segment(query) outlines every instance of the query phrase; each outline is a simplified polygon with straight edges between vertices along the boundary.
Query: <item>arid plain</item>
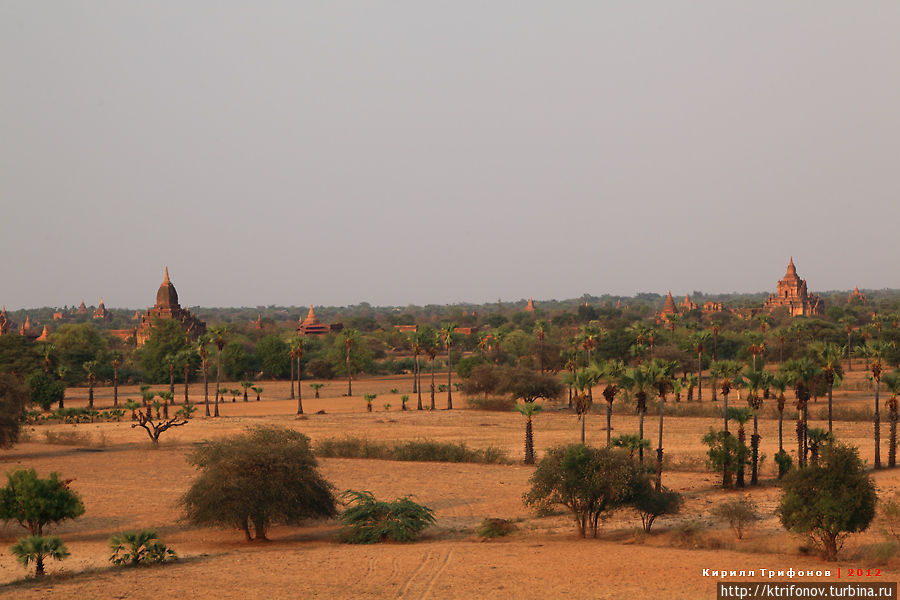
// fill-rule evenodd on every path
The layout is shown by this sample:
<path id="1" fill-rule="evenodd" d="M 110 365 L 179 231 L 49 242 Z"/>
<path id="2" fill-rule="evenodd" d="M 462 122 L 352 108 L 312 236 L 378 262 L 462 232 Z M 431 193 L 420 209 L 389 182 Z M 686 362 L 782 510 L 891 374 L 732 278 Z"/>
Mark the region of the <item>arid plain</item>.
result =
<path id="1" fill-rule="evenodd" d="M 705 468 L 702 435 L 720 421 L 710 416 L 670 416 L 665 421 L 664 447 L 671 467 L 664 472 L 664 484 L 685 494 L 686 504 L 679 515 L 661 518 L 650 536 L 639 533 L 640 519 L 631 510 L 619 512 L 604 524 L 598 539 L 579 539 L 570 517 L 564 513 L 538 517 L 521 502 L 534 468 L 521 464 L 524 420 L 519 414 L 469 409 L 463 394 L 454 393 L 455 410 L 417 411 L 412 393 L 408 411 L 400 411 L 400 393 L 411 393 L 411 377 L 379 377 L 353 380 L 355 397 L 344 397 L 346 381 L 327 381 L 318 400 L 304 380 L 304 416 L 298 417 L 286 382 L 265 382 L 261 402 L 224 402 L 220 419 L 204 418 L 202 406 L 190 424 L 163 434 L 159 448 L 153 451 L 143 430 L 132 428 L 127 416 L 119 423 L 26 426 L 26 441 L 0 454 L 2 472 L 33 466 L 42 476 L 57 470 L 83 498 L 85 515 L 50 529 L 65 539 L 72 556 L 60 563 L 50 561 L 45 581 L 21 583 L 25 573 L 7 549 L 22 531 L 15 523 L 0 527 L 0 596 L 20 598 L 297 598 L 326 597 L 383 598 L 714 598 L 716 577 L 703 577 L 703 569 L 831 570 L 833 581 L 848 568 L 880 568 L 880 576 L 869 581 L 897 581 L 898 561 L 873 550 L 887 539 L 881 521 L 848 540 L 839 563 L 827 563 L 803 551 L 804 540 L 784 532 L 773 513 L 779 496 L 772 457 L 777 450 L 777 422 L 768 408 L 760 423 L 763 486 L 731 491 L 720 490 L 718 476 Z M 466 443 L 470 448 L 501 447 L 516 464 L 494 465 L 321 458 L 321 470 L 338 490 L 369 490 L 382 499 L 411 495 L 435 511 L 438 523 L 418 541 L 410 544 L 346 545 L 335 542 L 338 521 L 316 522 L 297 527 L 274 527 L 269 542 L 246 543 L 239 531 L 195 528 L 181 521 L 178 500 L 197 474 L 184 457 L 197 442 L 235 433 L 257 423 L 292 427 L 316 441 L 353 435 L 380 441 L 425 439 Z M 124 530 L 152 528 L 181 556 L 176 564 L 141 569 L 111 568 L 108 562 L 108 538 Z M 578 441 L 580 424 L 564 403 L 550 404 L 535 419 L 535 443 L 539 457 L 550 446 Z M 766 517 L 739 541 L 727 526 L 713 520 L 709 511 L 718 501 L 750 494 Z M 861 457 L 873 462 L 872 422 L 837 420 L 836 438 L 860 448 Z M 485 541 L 474 531 L 487 516 L 515 520 L 519 530 L 508 537 Z M 597 405 L 587 419 L 587 443 L 603 445 L 606 438 L 604 408 Z M 635 412 L 617 401 L 613 416 L 614 435 L 637 431 Z M 836 406 L 857 410 L 872 406 L 871 391 L 836 392 Z M 874 472 L 880 497 L 900 491 L 900 470 Z M 86 390 L 69 389 L 68 406 L 85 405 Z M 98 387 L 95 400 L 100 408 L 111 405 L 112 390 Z M 785 446 L 789 453 L 794 445 L 792 421 L 785 420 Z M 822 399 L 811 409 L 811 426 L 821 424 Z M 361 393 L 378 393 L 373 412 L 368 413 Z M 862 387 L 862 372 L 849 375 L 844 388 Z M 646 436 L 655 440 L 656 415 L 649 414 Z M 140 398 L 136 387 L 122 387 L 119 398 Z M 685 522 L 704 523 L 693 535 L 685 534 Z M 66 443 L 47 443 L 47 431 L 59 433 Z M 191 385 L 192 401 L 202 401 L 201 385 Z M 677 413 L 692 412 L 698 402 L 673 407 Z M 437 408 L 445 407 L 446 394 L 437 394 Z M 706 390 L 702 406 L 720 406 L 711 402 Z"/>

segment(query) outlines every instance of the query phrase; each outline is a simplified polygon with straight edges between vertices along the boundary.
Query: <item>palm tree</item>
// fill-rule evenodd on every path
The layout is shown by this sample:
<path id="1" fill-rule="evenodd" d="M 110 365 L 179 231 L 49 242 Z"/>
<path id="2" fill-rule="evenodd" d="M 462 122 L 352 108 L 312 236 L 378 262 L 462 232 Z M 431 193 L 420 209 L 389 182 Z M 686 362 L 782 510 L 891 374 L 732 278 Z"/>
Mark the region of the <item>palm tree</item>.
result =
<path id="1" fill-rule="evenodd" d="M 581 327 L 581 331 L 578 339 L 585 352 L 586 358 L 586 365 L 591 365 L 592 361 L 592 353 L 601 337 L 605 332 L 602 328 L 592 322 Z M 588 389 L 588 395 L 592 403 L 593 399 L 592 394 L 592 384 Z"/>
<path id="2" fill-rule="evenodd" d="M 623 378 L 623 385 L 633 392 L 636 400 L 636 407 L 639 417 L 639 430 L 638 434 L 640 439 L 644 440 L 644 419 L 647 408 L 647 399 L 648 391 L 651 387 L 653 383 L 648 372 L 646 364 L 628 369 Z M 643 446 L 639 450 L 639 461 L 643 464 Z"/>
<path id="3" fill-rule="evenodd" d="M 713 337 L 713 362 L 718 361 L 717 347 L 718 343 L 718 337 L 723 323 L 719 320 L 714 320 L 710 323 L 710 327 Z M 713 395 L 715 395 L 715 389 L 713 386 Z"/>
<path id="4" fill-rule="evenodd" d="M 815 353 L 818 360 L 821 364 L 824 378 L 828 391 L 828 432 L 832 433 L 833 429 L 832 422 L 832 406 L 833 390 L 835 383 L 839 384 L 843 376 L 842 363 L 842 359 L 844 352 L 843 347 L 833 343 L 816 342 L 810 346 Z"/>
<path id="5" fill-rule="evenodd" d="M 749 408 L 730 408 L 728 417 L 738 422 L 738 438 L 739 455 L 746 452 L 745 433 L 744 424 L 751 418 L 752 412 Z M 744 477 L 745 471 L 745 458 L 739 456 L 736 474 L 736 487 L 745 487 L 745 481 Z"/>
<path id="6" fill-rule="evenodd" d="M 654 358 L 648 366 L 648 375 L 657 393 L 658 399 L 659 423 L 656 476 L 656 483 L 655 487 L 657 492 L 661 491 L 661 480 L 663 456 L 663 428 L 664 410 L 667 394 L 674 388 L 675 371 L 679 364 L 675 361 L 667 361 Z"/>
<path id="7" fill-rule="evenodd" d="M 544 371 L 544 342 L 547 330 L 549 329 L 548 323 L 544 320 L 539 320 L 535 322 L 534 331 L 537 337 L 539 343 L 538 348 L 540 371 L 542 374 Z"/>
<path id="8" fill-rule="evenodd" d="M 377 395 L 368 393 L 364 394 L 364 398 L 367 404 L 367 412 L 372 412 L 373 408 L 373 402 L 375 398 L 376 400 Z"/>
<path id="9" fill-rule="evenodd" d="M 163 360 L 164 364 L 168 367 L 170 378 L 170 387 L 169 391 L 174 395 L 174 387 L 175 369 L 178 364 L 178 359 L 177 354 L 173 353 L 169 353 L 164 356 Z"/>
<path id="10" fill-rule="evenodd" d="M 61 382 L 64 382 L 67 375 L 69 371 L 69 368 L 65 366 L 59 366 L 57 369 L 57 374 Z M 64 408 L 64 392 L 60 396 L 58 406 L 59 410 Z"/>
<path id="11" fill-rule="evenodd" d="M 774 331 L 775 340 L 778 342 L 779 348 L 779 365 L 784 362 L 784 347 L 787 337 L 789 333 L 789 328 L 782 327 Z"/>
<path id="12" fill-rule="evenodd" d="M 495 357 L 494 359 L 496 364 L 500 365 L 503 357 L 502 352 L 502 343 L 507 333 L 501 329 L 492 329 L 490 334 L 487 339 L 489 340 L 490 346 L 494 353 Z"/>
<path id="13" fill-rule="evenodd" d="M 793 383 L 796 400 L 796 407 L 798 411 L 798 421 L 796 427 L 798 443 L 798 467 L 806 467 L 806 461 L 808 446 L 807 439 L 808 417 L 808 403 L 815 380 L 822 372 L 808 357 L 797 360 L 790 360 L 785 363 L 785 369 Z"/>
<path id="14" fill-rule="evenodd" d="M 111 364 L 113 368 L 113 374 L 114 402 L 113 404 L 114 408 L 118 408 L 118 370 L 121 365 L 121 353 L 115 352 L 112 356 Z"/>
<path id="15" fill-rule="evenodd" d="M 323 387 L 324 387 L 324 384 L 320 383 L 311 383 L 309 387 L 313 388 L 315 394 L 314 398 L 320 398 L 320 394 L 319 390 Z"/>
<path id="16" fill-rule="evenodd" d="M 777 402 L 777 407 L 779 414 L 778 438 L 779 444 L 779 453 L 784 453 L 783 442 L 783 414 L 786 400 L 785 396 L 785 392 L 789 384 L 789 380 L 782 368 L 779 373 L 772 378 L 771 385 L 778 391 Z"/>
<path id="17" fill-rule="evenodd" d="M 728 431 L 728 422 L 729 418 L 728 407 L 728 399 L 735 377 L 741 372 L 741 363 L 731 360 L 722 360 L 713 364 L 710 369 L 710 374 L 718 380 L 723 399 L 724 430 L 727 435 Z"/>
<path id="18" fill-rule="evenodd" d="M 532 420 L 534 416 L 542 410 L 542 406 L 534 402 L 526 402 L 523 404 L 516 404 L 515 407 L 526 419 L 525 444 L 525 453 L 524 464 L 534 464 L 535 460 L 533 438 Z"/>
<path id="19" fill-rule="evenodd" d="M 880 423 L 879 400 L 880 384 L 882 376 L 883 362 L 888 346 L 885 342 L 877 341 L 866 345 L 866 357 L 872 359 L 870 365 L 872 376 L 875 382 L 875 400 L 874 423 L 875 459 L 874 469 L 881 469 L 880 450 Z"/>
<path id="20" fill-rule="evenodd" d="M 684 378 L 684 384 L 687 388 L 687 401 L 693 401 L 693 392 L 697 385 L 698 381 L 698 376 L 693 373 L 688 373 Z"/>
<path id="21" fill-rule="evenodd" d="M 357 340 L 358 335 L 355 329 L 348 329 L 344 330 L 343 341 L 345 349 L 345 361 L 348 379 L 348 390 L 347 395 L 348 397 L 352 396 L 352 381 L 351 358 L 352 349 Z"/>
<path id="22" fill-rule="evenodd" d="M 291 359 L 292 363 L 292 372 L 294 371 L 293 366 L 293 360 L 296 359 L 297 398 L 298 405 L 297 414 L 303 414 L 302 397 L 301 385 L 302 377 L 302 358 L 306 348 L 306 343 L 304 339 L 300 338 L 297 338 L 292 341 L 292 352 L 295 359 Z M 293 384 L 292 386 L 292 395 L 293 393 Z"/>
<path id="23" fill-rule="evenodd" d="M 248 391 L 253 385 L 253 381 L 241 381 L 240 384 L 243 389 L 243 401 L 248 403 Z"/>
<path id="24" fill-rule="evenodd" d="M 256 401 L 259 402 L 261 393 L 265 390 L 263 389 L 265 388 L 257 386 L 259 387 L 251 387 L 252 391 L 256 393 Z"/>
<path id="25" fill-rule="evenodd" d="M 420 364 L 419 357 L 423 351 L 418 331 L 411 336 L 411 349 L 414 356 L 415 363 L 414 382 L 414 388 L 413 393 L 417 393 L 417 410 L 423 410 L 421 384 Z"/>
<path id="26" fill-rule="evenodd" d="M 425 350 L 430 362 L 431 372 L 430 395 L 431 404 L 430 406 L 431 410 L 435 410 L 435 363 L 438 349 L 436 345 L 436 340 L 429 340 L 429 344 Z"/>
<path id="27" fill-rule="evenodd" d="M 895 370 L 894 372 L 883 375 L 882 379 L 891 394 L 886 406 L 889 411 L 890 433 L 890 440 L 888 456 L 888 465 L 891 469 L 896 466 L 897 433 L 898 411 L 898 405 L 897 396 L 900 391 L 900 371 Z"/>
<path id="28" fill-rule="evenodd" d="M 293 401 L 295 397 L 295 391 L 294 387 L 295 381 L 295 364 L 297 343 L 300 338 L 296 337 L 291 339 L 288 351 L 288 355 L 290 366 L 290 376 L 291 380 L 290 397 Z M 297 381 L 299 387 L 299 380 L 298 382 Z"/>
<path id="29" fill-rule="evenodd" d="M 758 413 L 762 406 L 763 402 L 763 395 L 761 391 L 768 388 L 772 384 L 773 376 L 766 370 L 752 370 L 744 371 L 743 375 L 748 393 L 747 401 L 750 409 L 752 409 L 753 423 L 753 433 L 751 436 L 751 485 L 756 485 L 758 482 L 758 464 L 760 436 L 758 430 Z"/>
<path id="30" fill-rule="evenodd" d="M 170 391 L 164 392 L 158 392 L 158 396 L 163 399 L 163 419 L 169 419 L 169 413 L 168 408 L 170 403 L 173 402 L 174 397 L 174 393 Z"/>
<path id="31" fill-rule="evenodd" d="M 447 369 L 448 367 L 447 407 L 447 410 L 452 410 L 452 357 L 453 335 L 454 331 L 457 326 L 457 323 L 447 323 L 441 330 L 441 334 L 442 340 L 447 350 L 448 362 Z"/>
<path id="32" fill-rule="evenodd" d="M 736 361 L 728 360 L 722 360 L 715 363 L 710 367 L 710 375 L 718 380 L 723 399 L 724 433 L 725 437 L 729 436 L 728 423 L 730 416 L 728 405 L 728 398 L 735 378 L 741 369 L 741 364 Z M 727 454 L 726 452 L 723 468 L 723 488 L 728 488 L 730 484 L 731 465 L 729 463 Z"/>
<path id="33" fill-rule="evenodd" d="M 209 334 L 202 334 L 198 339 L 195 348 L 196 352 L 200 355 L 203 374 L 204 394 L 205 416 L 209 417 L 210 415 L 208 392 L 208 354 L 207 347 L 211 340 Z"/>
<path id="34" fill-rule="evenodd" d="M 817 465 L 818 463 L 819 450 L 822 445 L 833 440 L 833 435 L 820 428 L 809 428 L 807 433 L 810 457 L 810 460 L 813 465 Z"/>
<path id="35" fill-rule="evenodd" d="M 763 335 L 752 332 L 748 332 L 747 337 L 749 343 L 747 349 L 748 353 L 752 355 L 752 369 L 757 371 L 757 357 L 761 354 L 765 352 L 766 348 Z"/>
<path id="36" fill-rule="evenodd" d="M 189 406 L 189 381 L 191 361 L 193 354 L 191 350 L 187 349 L 178 352 L 176 356 L 179 362 L 181 362 L 183 367 L 184 387 L 184 402 L 185 406 Z"/>
<path id="37" fill-rule="evenodd" d="M 611 447 L 611 424 L 612 406 L 619 389 L 619 384 L 625 371 L 624 363 L 620 360 L 610 360 L 601 368 L 601 377 L 606 380 L 606 385 L 603 390 L 602 393 L 607 403 L 606 417 L 607 423 L 607 447 Z"/>
<path id="38" fill-rule="evenodd" d="M 89 390 L 88 407 L 92 409 L 94 406 L 94 386 L 96 379 L 95 373 L 97 365 L 97 361 L 91 360 L 83 363 L 83 367 L 87 375 L 89 386 Z"/>
<path id="39" fill-rule="evenodd" d="M 711 334 L 706 331 L 700 331 L 692 334 L 689 339 L 689 343 L 693 350 L 697 353 L 698 359 L 698 385 L 697 387 L 698 393 L 697 397 L 699 402 L 702 402 L 702 357 L 705 346 L 708 344 Z"/>
<path id="40" fill-rule="evenodd" d="M 847 336 L 847 340 L 848 342 L 846 347 L 848 363 L 848 371 L 852 371 L 852 364 L 851 351 L 852 345 L 851 336 L 854 329 L 854 321 L 851 317 L 847 316 L 838 320 L 843 325 L 844 325 Z"/>
<path id="41" fill-rule="evenodd" d="M 214 417 L 219 417 L 219 401 L 222 389 L 220 384 L 221 378 L 221 357 L 226 341 L 227 329 L 224 327 L 215 327 L 210 330 L 210 336 L 217 349 L 217 364 L 216 387 L 216 391 L 214 409 Z"/>
<path id="42" fill-rule="evenodd" d="M 577 416 L 581 423 L 581 443 L 585 444 L 585 424 L 587 415 L 591 407 L 592 401 L 588 392 L 591 386 L 597 382 L 599 374 L 596 368 L 589 367 L 575 373 L 571 380 L 578 393 L 576 399 L 575 408 Z"/>
<path id="43" fill-rule="evenodd" d="M 61 539 L 55 536 L 44 536 L 36 535 L 19 539 L 11 548 L 12 552 L 21 563 L 27 568 L 30 562 L 35 562 L 35 577 L 40 578 L 45 574 L 44 559 L 51 558 L 61 560 L 69 556 L 69 552 Z"/>

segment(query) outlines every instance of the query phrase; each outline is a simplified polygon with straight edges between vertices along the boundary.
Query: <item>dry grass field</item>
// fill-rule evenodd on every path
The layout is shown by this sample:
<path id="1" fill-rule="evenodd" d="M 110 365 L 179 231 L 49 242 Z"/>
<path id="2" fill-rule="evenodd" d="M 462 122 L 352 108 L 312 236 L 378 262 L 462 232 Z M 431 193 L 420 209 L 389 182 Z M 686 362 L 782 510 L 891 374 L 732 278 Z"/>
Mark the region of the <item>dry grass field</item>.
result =
<path id="1" fill-rule="evenodd" d="M 713 598 L 715 578 L 702 577 L 702 568 L 767 569 L 881 568 L 880 581 L 897 579 L 898 559 L 877 555 L 872 546 L 885 542 L 879 523 L 846 543 L 840 563 L 830 565 L 802 552 L 803 540 L 785 533 L 772 513 L 778 499 L 772 457 L 777 450 L 777 421 L 761 419 L 764 486 L 728 492 L 717 489 L 718 477 L 704 468 L 701 435 L 721 421 L 708 417 L 671 417 L 666 420 L 665 450 L 677 468 L 664 472 L 664 483 L 687 496 L 682 515 L 660 519 L 651 536 L 639 534 L 640 519 L 630 511 L 620 512 L 604 524 L 599 539 L 578 539 L 571 519 L 565 514 L 538 517 L 521 503 L 533 466 L 408 462 L 356 459 L 320 459 L 321 469 L 338 490 L 360 489 L 387 499 L 410 494 L 436 511 L 437 523 L 418 543 L 356 546 L 335 543 L 336 522 L 311 523 L 302 527 L 274 527 L 269 542 L 246 543 L 239 531 L 197 529 L 180 521 L 177 502 L 196 475 L 184 455 L 196 442 L 238 432 L 250 424 L 272 424 L 295 428 L 315 440 L 352 435 L 383 441 L 425 439 L 465 443 L 472 448 L 501 447 L 514 461 L 522 460 L 524 421 L 519 414 L 471 410 L 460 392 L 454 394 L 455 411 L 416 411 L 414 395 L 405 413 L 394 388 L 410 393 L 410 377 L 355 379 L 353 397 L 343 397 L 347 382 L 329 381 L 318 400 L 304 381 L 304 417 L 298 417 L 286 383 L 263 382 L 262 402 L 224 402 L 221 419 L 204 419 L 202 406 L 190 424 L 163 434 L 159 449 L 152 450 L 142 429 L 132 429 L 129 422 L 25 427 L 27 441 L 0 453 L 1 470 L 34 467 L 43 477 L 53 470 L 70 479 L 87 506 L 84 516 L 50 529 L 64 539 L 72 555 L 62 563 L 49 562 L 46 581 L 21 583 L 25 572 L 7 550 L 22 531 L 15 523 L 0 527 L 0 596 L 15 598 L 404 598 Z M 126 529 L 154 528 L 182 559 L 176 564 L 143 569 L 113 569 L 108 562 L 108 537 Z M 728 528 L 712 520 L 710 510 L 718 501 L 750 494 L 766 517 L 739 542 Z M 534 420 L 538 457 L 550 446 L 579 440 L 577 417 L 552 405 Z M 837 438 L 860 447 L 862 456 L 872 463 L 872 423 L 836 421 Z M 517 533 L 485 542 L 473 532 L 486 516 L 517 520 Z M 605 444 L 605 417 L 600 406 L 587 420 L 588 443 Z M 856 409 L 872 405 L 871 392 L 849 391 L 836 394 L 837 405 Z M 617 404 L 613 419 L 614 434 L 637 431 L 637 417 Z M 881 496 L 900 490 L 900 470 L 874 473 Z M 68 406 L 85 405 L 86 390 L 69 390 Z M 102 407 L 111 405 L 111 389 L 97 389 L 96 402 Z M 793 422 L 785 421 L 785 447 L 794 448 Z M 373 412 L 367 413 L 362 393 L 378 393 Z M 122 387 L 119 399 L 140 397 L 135 387 Z M 656 417 L 648 414 L 647 436 L 655 440 Z M 202 399 L 201 386 L 193 385 L 191 399 Z M 811 413 L 814 418 L 826 403 L 821 398 Z M 437 408 L 445 406 L 446 394 L 438 394 Z M 693 533 L 685 523 L 703 523 Z M 857 371 L 846 387 L 862 377 Z M 712 405 L 706 390 L 703 403 Z"/>

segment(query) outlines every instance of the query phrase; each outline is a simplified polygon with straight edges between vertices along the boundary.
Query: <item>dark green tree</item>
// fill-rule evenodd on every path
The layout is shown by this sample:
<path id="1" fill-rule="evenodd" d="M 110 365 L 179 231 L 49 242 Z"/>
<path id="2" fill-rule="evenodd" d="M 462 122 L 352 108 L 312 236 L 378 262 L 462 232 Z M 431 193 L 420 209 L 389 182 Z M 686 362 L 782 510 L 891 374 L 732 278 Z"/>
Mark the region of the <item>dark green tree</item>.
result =
<path id="1" fill-rule="evenodd" d="M 83 514 L 85 509 L 79 495 L 68 487 L 69 481 L 61 480 L 56 472 L 51 472 L 49 478 L 40 480 L 34 469 L 12 471 L 7 474 L 7 485 L 0 489 L 0 519 L 7 521 L 15 521 L 28 530 L 31 536 L 43 536 L 44 528 L 49 524 L 75 518 Z"/>
<path id="2" fill-rule="evenodd" d="M 792 532 L 810 537 L 819 546 L 826 560 L 834 561 L 848 534 L 866 530 L 874 518 L 877 497 L 874 484 L 859 457 L 856 449 L 842 444 L 825 445 L 819 462 L 790 472 L 783 478 L 781 499 L 777 512 L 783 526 Z"/>
<path id="3" fill-rule="evenodd" d="M 188 455 L 188 462 L 201 470 L 201 474 L 182 499 L 186 518 L 194 524 L 237 528 L 243 531 L 247 540 L 252 540 L 251 527 L 256 539 L 266 539 L 266 532 L 272 523 L 296 524 L 306 519 L 332 517 L 336 515 L 333 487 L 318 473 L 316 460 L 312 454 L 308 437 L 293 430 L 270 427 L 255 427 L 242 434 L 204 443 Z"/>

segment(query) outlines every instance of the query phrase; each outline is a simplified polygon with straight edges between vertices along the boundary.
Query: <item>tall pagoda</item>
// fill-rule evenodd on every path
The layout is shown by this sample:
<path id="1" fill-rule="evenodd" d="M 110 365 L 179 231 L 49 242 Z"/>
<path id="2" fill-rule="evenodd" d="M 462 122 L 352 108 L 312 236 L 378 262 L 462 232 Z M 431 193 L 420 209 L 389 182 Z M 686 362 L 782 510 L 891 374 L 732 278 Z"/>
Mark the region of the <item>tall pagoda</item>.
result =
<path id="1" fill-rule="evenodd" d="M 183 329 L 191 338 L 195 339 L 206 332 L 206 324 L 195 317 L 186 309 L 180 306 L 177 293 L 169 278 L 168 270 L 166 266 L 164 279 L 157 292 L 156 304 L 141 315 L 140 322 L 136 332 L 137 345 L 141 346 L 149 339 L 152 327 L 152 322 L 157 319 L 169 319 L 178 321 Z"/>

